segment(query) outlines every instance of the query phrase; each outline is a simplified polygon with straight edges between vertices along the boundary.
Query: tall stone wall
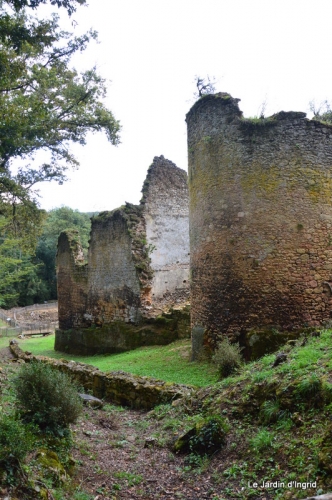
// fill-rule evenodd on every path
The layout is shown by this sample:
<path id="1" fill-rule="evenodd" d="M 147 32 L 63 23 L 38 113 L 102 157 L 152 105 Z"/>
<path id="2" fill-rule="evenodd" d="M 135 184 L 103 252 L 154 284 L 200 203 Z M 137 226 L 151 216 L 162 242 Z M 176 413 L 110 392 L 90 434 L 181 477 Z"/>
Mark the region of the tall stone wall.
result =
<path id="1" fill-rule="evenodd" d="M 161 156 L 155 158 L 153 163 L 149 169 L 143 188 L 142 208 L 146 226 L 146 238 L 151 261 L 151 267 L 153 271 L 152 292 L 152 304 L 165 303 L 182 303 L 189 300 L 189 208 L 187 177 L 186 172 L 180 169 L 173 163 Z"/>
<path id="2" fill-rule="evenodd" d="M 59 329 L 56 333 L 55 349 L 75 353 L 117 352 L 141 345 L 156 343 L 167 343 L 184 334 L 183 318 L 158 318 L 167 307 L 184 305 L 189 298 L 189 254 L 188 191 L 186 173 L 161 156 L 154 159 L 143 187 L 143 197 L 139 207 L 128 203 L 112 212 L 103 212 L 92 219 L 88 263 L 82 268 L 76 241 L 78 236 L 69 241 L 67 233 L 62 233 L 59 239 L 57 262 L 59 315 Z M 189 312 L 185 311 L 185 322 Z M 67 329 L 75 329 L 68 333 Z"/>
<path id="3" fill-rule="evenodd" d="M 243 119 L 237 100 L 224 93 L 206 96 L 198 101 L 187 114 L 188 138 L 190 213 L 191 287 L 192 333 L 194 353 L 204 344 L 213 348 L 219 334 L 231 336 L 245 335 L 250 329 L 275 328 L 282 330 L 290 330 L 307 325 L 318 325 L 332 317 L 332 127 L 317 121 L 307 119 L 303 112 L 282 112 L 265 119 Z"/>
<path id="4" fill-rule="evenodd" d="M 90 324 L 94 323 L 100 325 L 117 320 L 135 323 L 139 322 L 141 315 L 140 309 L 141 305 L 141 284 L 135 264 L 134 245 L 135 245 L 134 230 L 142 219 L 140 211 L 128 205 L 112 212 L 104 212 L 92 219 L 91 234 L 88 257 L 88 278 L 86 314 L 83 319 Z M 139 247 L 143 246 L 138 241 Z M 135 220 L 131 221 L 134 215 Z"/>
<path id="5" fill-rule="evenodd" d="M 87 264 L 84 260 L 83 251 L 79 241 L 78 231 L 71 230 L 62 232 L 58 241 L 57 264 L 57 278 L 58 290 L 61 290 L 60 298 L 58 302 L 59 326 L 64 329 L 74 328 L 80 325 L 85 311 L 87 296 Z"/>

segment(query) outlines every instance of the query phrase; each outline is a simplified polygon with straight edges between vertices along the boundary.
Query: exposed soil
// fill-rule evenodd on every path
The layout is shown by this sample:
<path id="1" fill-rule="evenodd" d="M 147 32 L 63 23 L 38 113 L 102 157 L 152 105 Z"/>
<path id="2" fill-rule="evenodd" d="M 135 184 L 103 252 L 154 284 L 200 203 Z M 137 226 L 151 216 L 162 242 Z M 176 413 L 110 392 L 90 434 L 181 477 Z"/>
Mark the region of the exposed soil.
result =
<path id="1" fill-rule="evenodd" d="M 41 304 L 39 309 L 37 304 L 33 309 L 29 308 L 30 307 L 24 308 L 15 308 L 4 311 L 7 317 L 14 319 L 15 316 L 18 325 L 25 324 L 42 322 L 41 323 L 58 323 L 58 302 L 53 303 L 46 308 Z"/>
<path id="2" fill-rule="evenodd" d="M 45 309 L 41 308 L 41 309 L 28 310 L 24 308 L 17 310 L 16 308 L 16 319 L 19 325 L 22 323 L 26 324 L 33 323 L 39 323 L 37 322 L 46 323 L 54 323 L 58 322 L 58 307 L 57 303 L 54 303 L 54 307 L 49 308 Z"/>
<path id="3" fill-rule="evenodd" d="M 193 471 L 188 471 L 184 457 L 173 454 L 167 446 L 160 447 L 153 435 L 158 433 L 158 424 L 153 420 L 148 419 L 148 414 L 144 412 L 127 410 L 115 411 L 94 410 L 86 407 L 84 417 L 74 428 L 76 445 L 72 455 L 79 463 L 75 479 L 80 483 L 84 483 L 84 490 L 96 495 L 98 500 L 115 499 L 124 499 L 128 500 L 141 499 L 176 499 L 197 500 L 217 498 L 227 499 L 220 494 L 225 485 L 220 469 L 222 461 L 222 452 L 216 454 L 207 466 L 206 470 L 198 475 Z"/>
<path id="4" fill-rule="evenodd" d="M 11 352 L 9 347 L 5 347 L 0 349 L 0 365 L 9 361 L 10 361 L 15 358 L 13 354 Z"/>

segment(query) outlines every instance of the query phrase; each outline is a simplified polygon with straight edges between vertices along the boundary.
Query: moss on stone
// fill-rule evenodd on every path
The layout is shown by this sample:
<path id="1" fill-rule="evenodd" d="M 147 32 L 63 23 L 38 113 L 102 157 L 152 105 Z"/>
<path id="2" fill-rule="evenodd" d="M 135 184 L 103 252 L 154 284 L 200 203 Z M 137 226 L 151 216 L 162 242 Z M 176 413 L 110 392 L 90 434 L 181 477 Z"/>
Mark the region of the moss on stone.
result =
<path id="1" fill-rule="evenodd" d="M 144 318 L 136 324 L 126 322 L 118 320 L 108 324 L 100 325 L 95 324 L 89 327 L 64 330 L 60 329 L 56 330 L 55 339 L 55 350 L 79 355 L 98 354 L 115 353 L 127 351 L 138 347 L 150 345 L 166 345 L 180 338 L 190 338 L 190 308 L 187 306 L 182 309 L 172 309 L 168 312 L 154 318 Z"/>
<path id="2" fill-rule="evenodd" d="M 259 329 L 251 329 L 245 336 L 245 356 L 247 360 L 255 360 L 260 358 L 267 354 L 275 352 L 280 347 L 290 340 L 295 340 L 301 335 L 302 331 L 280 332 L 274 328 L 263 328 Z"/>
<path id="3" fill-rule="evenodd" d="M 228 430 L 228 426 L 223 418 L 218 415 L 213 415 L 202 419 L 194 425 L 195 426 L 176 440 L 173 446 L 174 451 L 178 453 L 185 453 L 189 452 L 201 455 L 211 455 L 222 447 L 225 443 Z"/>

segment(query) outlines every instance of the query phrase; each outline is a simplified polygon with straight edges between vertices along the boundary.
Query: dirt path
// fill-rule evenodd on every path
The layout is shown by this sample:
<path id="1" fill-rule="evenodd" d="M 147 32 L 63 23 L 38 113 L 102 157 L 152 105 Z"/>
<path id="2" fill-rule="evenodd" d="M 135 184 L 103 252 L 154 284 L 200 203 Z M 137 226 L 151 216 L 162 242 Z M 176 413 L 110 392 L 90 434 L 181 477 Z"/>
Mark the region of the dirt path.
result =
<path id="1" fill-rule="evenodd" d="M 226 498 L 221 496 L 221 481 L 222 477 L 218 470 L 221 458 L 220 454 L 214 456 L 210 462 L 206 464 L 207 468 L 199 474 L 189 470 L 184 461 L 184 457 L 175 455 L 165 445 L 161 447 L 156 437 L 160 430 L 145 412 L 112 409 L 106 405 L 106 410 L 94 410 L 86 407 L 84 416 L 74 428 L 76 444 L 73 455 L 78 462 L 77 472 L 75 479 L 80 483 L 84 483 L 84 489 L 97 496 L 97 500 L 116 499 L 124 499 L 128 500 L 141 499 L 149 500 L 154 499 L 176 499 L 197 500 Z"/>
<path id="2" fill-rule="evenodd" d="M 10 361 L 15 358 L 11 352 L 9 347 L 5 347 L 0 349 L 0 365 L 4 363 L 6 363 Z"/>

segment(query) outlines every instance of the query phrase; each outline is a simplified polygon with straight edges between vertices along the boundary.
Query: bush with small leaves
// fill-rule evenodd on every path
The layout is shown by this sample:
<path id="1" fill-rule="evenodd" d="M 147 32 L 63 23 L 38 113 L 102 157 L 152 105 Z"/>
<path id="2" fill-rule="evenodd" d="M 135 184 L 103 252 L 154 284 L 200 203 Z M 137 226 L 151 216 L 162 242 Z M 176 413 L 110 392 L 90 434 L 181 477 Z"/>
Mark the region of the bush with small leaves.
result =
<path id="1" fill-rule="evenodd" d="M 29 451 L 33 448 L 34 438 L 30 428 L 14 418 L 14 416 L 6 415 L 2 415 L 0 419 L 0 468 L 6 472 L 6 482 L 10 483 L 14 482 L 14 477 L 22 462 Z"/>
<path id="2" fill-rule="evenodd" d="M 237 344 L 231 344 L 227 337 L 219 342 L 217 346 L 216 350 L 212 358 L 212 362 L 217 366 L 220 378 L 226 377 L 235 371 L 242 363 L 242 359 L 241 352 L 242 348 Z"/>
<path id="3" fill-rule="evenodd" d="M 36 424 L 41 430 L 60 436 L 64 435 L 70 423 L 74 423 L 82 412 L 82 402 L 78 394 L 78 389 L 66 374 L 59 372 L 48 365 L 40 362 L 34 362 L 29 364 L 23 365 L 18 374 L 13 381 L 14 389 L 17 401 L 17 407 L 24 421 Z"/>

